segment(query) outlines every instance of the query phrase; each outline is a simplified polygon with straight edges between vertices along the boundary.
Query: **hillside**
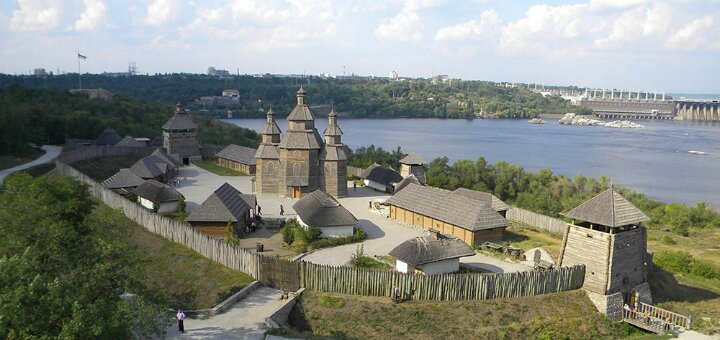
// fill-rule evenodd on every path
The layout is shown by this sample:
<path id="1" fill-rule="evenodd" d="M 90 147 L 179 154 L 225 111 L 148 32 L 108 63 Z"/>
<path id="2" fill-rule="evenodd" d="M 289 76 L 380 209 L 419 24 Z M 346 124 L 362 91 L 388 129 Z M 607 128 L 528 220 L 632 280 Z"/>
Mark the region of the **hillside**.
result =
<path id="1" fill-rule="evenodd" d="M 391 81 L 387 79 L 351 77 L 344 79 L 326 79 L 314 77 L 303 80 L 292 78 L 276 77 L 232 76 L 222 79 L 199 74 L 165 74 L 125 77 L 113 77 L 105 75 L 87 74 L 82 76 L 85 88 L 103 88 L 127 97 L 170 104 L 180 102 L 194 109 L 207 109 L 209 114 L 217 116 L 226 116 L 228 110 L 232 110 L 234 117 L 262 117 L 270 104 L 279 112 L 289 112 L 294 104 L 294 95 L 301 81 L 305 83 L 311 104 L 334 104 L 338 112 L 348 117 L 474 118 L 476 113 L 482 112 L 508 118 L 534 117 L 541 113 L 564 113 L 568 112 L 589 113 L 589 109 L 571 106 L 569 102 L 557 97 L 545 97 L 520 87 L 506 87 L 493 82 L 456 80 L 435 84 L 425 79 L 409 79 L 401 81 Z M 67 75 L 43 77 L 0 75 L 0 88 L 16 85 L 32 88 L 54 88 L 64 90 L 77 88 L 77 75 Z M 207 106 L 193 103 L 202 96 L 219 96 L 224 89 L 239 89 L 239 100 L 237 104 L 215 104 Z"/>

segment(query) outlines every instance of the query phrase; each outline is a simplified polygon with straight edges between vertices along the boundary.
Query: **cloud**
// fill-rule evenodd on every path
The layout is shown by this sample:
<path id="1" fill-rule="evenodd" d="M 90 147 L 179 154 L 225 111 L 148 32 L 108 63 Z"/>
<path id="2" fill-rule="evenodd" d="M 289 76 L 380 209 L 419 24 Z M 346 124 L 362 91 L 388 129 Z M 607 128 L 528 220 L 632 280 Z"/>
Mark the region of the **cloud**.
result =
<path id="1" fill-rule="evenodd" d="M 55 27 L 59 24 L 61 11 L 59 3 L 55 1 L 39 0 L 18 0 L 19 9 L 14 11 L 10 21 L 10 30 L 18 32 L 38 32 L 47 31 Z"/>
<path id="2" fill-rule="evenodd" d="M 173 20 L 177 13 L 177 9 L 178 5 L 175 0 L 154 0 L 147 6 L 147 15 L 144 21 L 149 25 L 156 26 L 164 24 Z"/>
<path id="3" fill-rule="evenodd" d="M 74 24 L 73 28 L 77 31 L 92 31 L 96 29 L 99 23 L 105 19 L 107 7 L 104 0 L 82 0 L 85 6 L 85 10 L 81 13 L 80 18 Z"/>
<path id="4" fill-rule="evenodd" d="M 464 23 L 442 28 L 436 33 L 435 40 L 441 41 L 475 39 L 481 39 L 488 38 L 495 34 L 498 25 L 500 21 L 498 13 L 493 10 L 487 10 L 481 13 L 479 21 L 474 20 Z"/>
<path id="5" fill-rule="evenodd" d="M 706 16 L 695 20 L 686 25 L 669 37 L 664 46 L 672 50 L 693 50 L 703 46 L 707 43 L 706 36 L 718 37 L 719 30 L 716 28 L 714 32 L 709 32 L 709 29 L 713 27 L 714 20 L 712 16 Z M 710 45 L 709 48 L 712 49 L 716 48 L 716 43 Z"/>
<path id="6" fill-rule="evenodd" d="M 417 41 L 421 40 L 423 36 L 419 29 L 418 24 L 420 20 L 419 10 L 433 7 L 443 2 L 439 0 L 407 0 L 404 4 L 402 10 L 398 14 L 391 18 L 386 20 L 375 29 L 374 33 L 377 38 L 384 41 Z"/>

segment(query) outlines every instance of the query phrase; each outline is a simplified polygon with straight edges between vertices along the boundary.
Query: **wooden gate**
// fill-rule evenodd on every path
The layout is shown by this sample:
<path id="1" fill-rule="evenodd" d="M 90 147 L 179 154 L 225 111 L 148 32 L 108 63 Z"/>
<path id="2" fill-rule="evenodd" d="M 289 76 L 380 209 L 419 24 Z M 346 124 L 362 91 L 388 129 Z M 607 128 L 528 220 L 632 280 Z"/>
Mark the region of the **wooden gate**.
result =
<path id="1" fill-rule="evenodd" d="M 258 273 L 258 281 L 264 285 L 278 289 L 291 291 L 295 291 L 301 288 L 301 278 L 300 263 L 289 261 L 267 256 L 259 256 L 258 259 L 259 264 Z"/>

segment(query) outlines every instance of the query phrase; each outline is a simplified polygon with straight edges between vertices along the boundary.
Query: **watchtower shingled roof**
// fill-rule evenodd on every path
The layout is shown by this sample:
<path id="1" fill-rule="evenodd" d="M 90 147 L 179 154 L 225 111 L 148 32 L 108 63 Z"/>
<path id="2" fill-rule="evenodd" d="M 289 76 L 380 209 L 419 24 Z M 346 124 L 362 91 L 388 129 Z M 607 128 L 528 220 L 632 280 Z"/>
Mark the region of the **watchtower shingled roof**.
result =
<path id="1" fill-rule="evenodd" d="M 650 220 L 650 218 L 639 209 L 611 188 L 609 188 L 592 198 L 566 213 L 565 216 L 578 220 L 609 227 L 619 227 L 636 224 Z"/>

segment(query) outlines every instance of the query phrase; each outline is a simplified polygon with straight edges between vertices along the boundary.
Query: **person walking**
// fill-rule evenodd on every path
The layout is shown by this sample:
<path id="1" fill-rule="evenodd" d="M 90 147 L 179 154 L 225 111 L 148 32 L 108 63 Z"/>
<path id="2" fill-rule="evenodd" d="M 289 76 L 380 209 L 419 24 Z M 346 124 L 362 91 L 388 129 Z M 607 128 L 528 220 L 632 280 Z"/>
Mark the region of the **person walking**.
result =
<path id="1" fill-rule="evenodd" d="M 184 321 L 185 315 L 183 311 L 179 309 L 178 308 L 178 313 L 177 311 L 176 317 L 178 324 L 178 330 L 183 333 L 185 332 L 184 329 Z"/>
<path id="2" fill-rule="evenodd" d="M 280 205 L 280 215 L 284 215 L 284 209 L 282 205 Z"/>
<path id="3" fill-rule="evenodd" d="M 353 191 L 356 191 L 357 185 L 357 183 L 353 181 Z"/>
<path id="4" fill-rule="evenodd" d="M 259 205 L 257 205 L 257 215 L 262 215 L 261 210 L 261 206 Z"/>

